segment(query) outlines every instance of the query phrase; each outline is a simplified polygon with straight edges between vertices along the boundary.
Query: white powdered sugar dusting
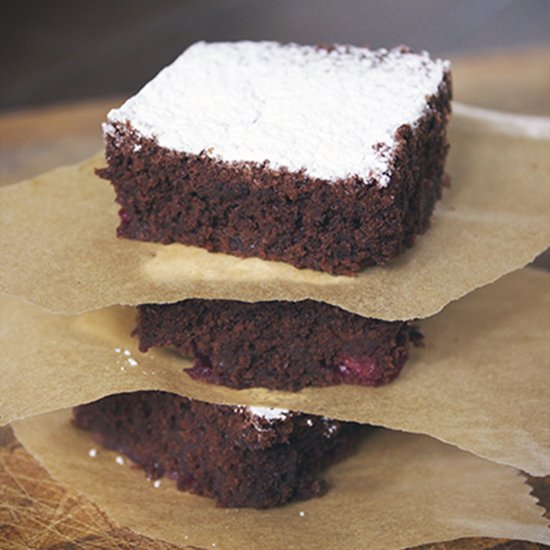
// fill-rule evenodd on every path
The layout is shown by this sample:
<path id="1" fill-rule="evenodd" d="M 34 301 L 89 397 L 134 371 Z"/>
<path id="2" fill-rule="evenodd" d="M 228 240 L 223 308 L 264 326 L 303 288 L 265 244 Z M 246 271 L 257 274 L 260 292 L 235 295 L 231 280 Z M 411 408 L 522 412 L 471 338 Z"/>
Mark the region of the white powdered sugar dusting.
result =
<path id="1" fill-rule="evenodd" d="M 290 411 L 284 409 L 263 407 L 246 407 L 249 413 L 256 417 L 260 417 L 269 421 L 282 420 L 286 418 Z"/>
<path id="2" fill-rule="evenodd" d="M 262 163 L 267 160 L 271 169 L 304 170 L 308 176 L 331 181 L 357 176 L 367 182 L 371 178 L 381 186 L 388 185 L 396 131 L 403 124 L 414 125 L 425 111 L 426 98 L 436 93 L 449 66 L 448 62 L 430 59 L 427 53 L 416 54 L 397 50 L 370 51 L 364 48 L 338 46 L 331 50 L 293 44 L 283 45 L 272 42 L 200 43 L 191 47 L 120 108 L 110 111 L 104 133 L 113 133 L 113 123 L 130 123 L 143 137 L 156 139 L 160 146 L 179 152 L 203 154 L 222 161 Z"/>

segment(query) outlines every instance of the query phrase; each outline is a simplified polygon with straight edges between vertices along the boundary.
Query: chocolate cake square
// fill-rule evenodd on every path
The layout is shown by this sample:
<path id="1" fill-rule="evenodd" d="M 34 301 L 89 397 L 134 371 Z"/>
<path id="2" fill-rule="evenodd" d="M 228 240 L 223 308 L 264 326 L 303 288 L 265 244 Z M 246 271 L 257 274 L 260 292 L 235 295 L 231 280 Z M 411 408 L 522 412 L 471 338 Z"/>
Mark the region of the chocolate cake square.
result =
<path id="1" fill-rule="evenodd" d="M 343 383 L 378 386 L 389 382 L 398 376 L 407 359 L 410 343 L 420 343 L 421 335 L 411 322 L 390 322 L 362 317 L 325 303 L 308 300 L 297 302 L 278 301 L 247 303 L 237 301 L 190 299 L 171 304 L 146 304 L 138 307 L 137 326 L 134 333 L 139 339 L 140 351 L 145 352 L 152 347 L 174 346 L 181 355 L 194 358 L 194 366 L 185 372 L 194 378 L 235 388 L 265 387 L 271 389 L 296 391 L 308 386 L 325 386 Z"/>
<path id="2" fill-rule="evenodd" d="M 268 42 L 240 42 L 232 43 L 196 43 L 127 102 L 110 112 L 104 130 L 108 167 L 97 172 L 112 182 L 120 208 L 119 237 L 164 243 L 179 242 L 229 254 L 282 261 L 298 266 L 348 276 L 368 266 L 382 265 L 412 245 L 418 235 L 427 229 L 434 204 L 441 194 L 447 150 L 446 128 L 450 110 L 451 80 L 449 63 L 401 48 L 374 50 L 348 46 L 318 47 Z"/>
<path id="3" fill-rule="evenodd" d="M 159 391 L 142 391 L 134 393 L 112 395 L 93 403 L 74 407 L 74 425 L 90 431 L 94 439 L 104 446 L 126 456 L 155 480 L 165 476 L 176 481 L 178 489 L 213 498 L 220 506 L 264 508 L 278 506 L 290 501 L 306 499 L 323 493 L 327 486 L 319 476 L 322 469 L 342 455 L 367 428 L 358 424 L 327 419 L 322 417 L 269 408 L 214 405 Z"/>

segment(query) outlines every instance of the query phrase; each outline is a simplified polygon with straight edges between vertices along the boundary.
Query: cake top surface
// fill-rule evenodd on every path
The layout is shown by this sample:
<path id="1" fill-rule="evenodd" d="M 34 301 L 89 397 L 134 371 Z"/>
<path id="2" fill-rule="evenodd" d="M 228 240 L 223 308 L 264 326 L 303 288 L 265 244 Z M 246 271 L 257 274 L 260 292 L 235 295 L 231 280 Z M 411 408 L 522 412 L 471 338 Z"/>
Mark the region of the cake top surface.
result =
<path id="1" fill-rule="evenodd" d="M 436 93 L 449 66 L 448 62 L 430 59 L 426 52 L 414 53 L 401 49 L 371 51 L 365 48 L 338 46 L 331 49 L 270 42 L 199 43 L 189 48 L 169 66 L 164 69 L 136 95 L 109 113 L 104 132 L 111 133 L 115 122 L 129 122 L 142 136 L 156 139 L 161 146 L 175 151 L 196 154 L 202 153 L 225 162 L 268 162 L 271 169 L 304 170 L 308 176 L 332 181 L 357 176 L 368 182 L 372 177 L 381 186 L 387 185 L 396 130 L 403 124 L 414 125 L 424 112 L 427 98 Z"/>

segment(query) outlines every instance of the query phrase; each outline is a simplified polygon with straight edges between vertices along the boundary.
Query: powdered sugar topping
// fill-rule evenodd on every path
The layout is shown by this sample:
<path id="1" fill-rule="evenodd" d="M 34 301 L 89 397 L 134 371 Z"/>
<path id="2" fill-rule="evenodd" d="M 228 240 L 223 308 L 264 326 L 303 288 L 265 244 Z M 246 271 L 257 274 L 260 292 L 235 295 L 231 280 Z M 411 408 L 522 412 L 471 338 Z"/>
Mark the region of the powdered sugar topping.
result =
<path id="1" fill-rule="evenodd" d="M 285 419 L 289 413 L 289 411 L 284 409 L 263 407 L 247 407 L 248 412 L 254 416 L 260 417 L 266 420 L 272 421 L 281 420 Z"/>
<path id="2" fill-rule="evenodd" d="M 387 185 L 397 129 L 403 124 L 414 125 L 424 111 L 427 97 L 435 94 L 448 68 L 448 62 L 430 59 L 426 53 L 414 54 L 395 49 L 372 51 L 362 48 L 340 46 L 330 50 L 292 44 L 283 46 L 272 42 L 200 43 L 192 46 L 124 105 L 110 112 L 104 132 L 113 133 L 112 123 L 129 123 L 143 136 L 157 139 L 159 145 L 175 151 L 206 155 L 225 161 L 262 163 L 267 160 L 272 169 L 305 170 L 306 175 L 331 181 L 353 176 Z"/>

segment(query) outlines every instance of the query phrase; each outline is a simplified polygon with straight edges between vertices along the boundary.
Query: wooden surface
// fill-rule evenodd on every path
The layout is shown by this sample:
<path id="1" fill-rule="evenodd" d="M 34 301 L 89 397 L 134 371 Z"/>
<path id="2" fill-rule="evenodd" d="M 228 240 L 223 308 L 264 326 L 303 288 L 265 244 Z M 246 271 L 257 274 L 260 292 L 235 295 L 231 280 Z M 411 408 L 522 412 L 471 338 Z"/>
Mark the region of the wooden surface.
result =
<path id="1" fill-rule="evenodd" d="M 0 548 L 19 549 L 33 548 L 64 549 L 80 548 L 87 549 L 105 548 L 124 549 L 136 548 L 169 549 L 176 547 L 139 536 L 109 520 L 93 503 L 56 483 L 20 445 L 9 428 L 1 428 L 0 433 Z M 109 108 L 117 104 L 120 99 L 113 98 L 51 108 L 13 113 L 0 117 L 0 184 L 7 184 L 32 176 L 59 165 L 79 161 L 102 148 L 99 126 Z M 454 60 L 455 99 L 488 108 L 539 115 L 550 115 L 550 55 L 548 49 L 541 49 Z M 423 549 L 519 550 L 542 547 L 534 544 L 490 539 L 463 539 L 442 544 L 422 546 Z M 529 478 L 529 483 L 535 488 L 534 493 L 550 514 L 550 477 L 544 478 Z"/>

